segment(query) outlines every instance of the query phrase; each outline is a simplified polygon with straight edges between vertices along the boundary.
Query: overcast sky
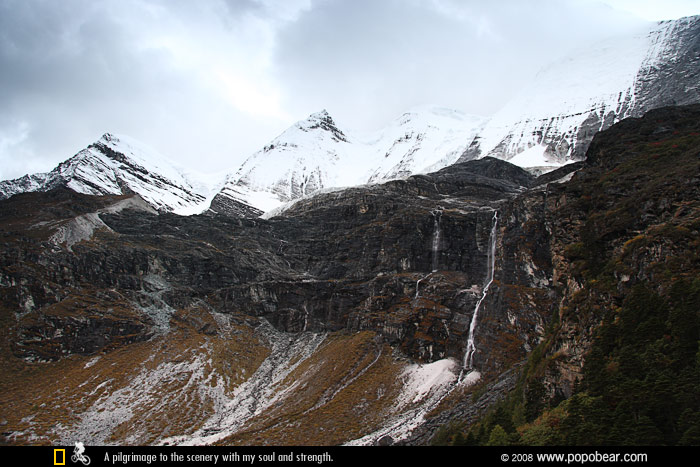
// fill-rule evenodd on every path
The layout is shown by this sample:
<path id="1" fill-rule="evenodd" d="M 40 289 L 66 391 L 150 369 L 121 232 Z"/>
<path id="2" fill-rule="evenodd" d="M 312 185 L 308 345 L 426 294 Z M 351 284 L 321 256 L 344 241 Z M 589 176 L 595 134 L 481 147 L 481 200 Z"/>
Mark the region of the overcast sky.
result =
<path id="1" fill-rule="evenodd" d="M 0 0 L 0 180 L 51 169 L 109 131 L 134 137 L 181 164 L 206 172 L 231 170 L 296 121 L 325 108 L 343 128 L 361 130 L 380 128 L 412 106 L 431 104 L 487 116 L 497 111 L 540 66 L 582 44 L 639 28 L 641 23 L 700 13 L 697 1 L 589 0 L 139 0 Z"/>

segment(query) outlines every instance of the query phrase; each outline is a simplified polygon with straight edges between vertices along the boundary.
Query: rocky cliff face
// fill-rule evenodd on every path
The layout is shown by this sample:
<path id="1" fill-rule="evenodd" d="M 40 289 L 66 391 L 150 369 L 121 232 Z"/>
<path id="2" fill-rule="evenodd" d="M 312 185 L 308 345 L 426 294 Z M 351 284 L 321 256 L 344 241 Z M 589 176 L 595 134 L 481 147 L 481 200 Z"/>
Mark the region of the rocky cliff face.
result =
<path id="1" fill-rule="evenodd" d="M 139 210 L 106 206 L 87 213 L 66 212 L 65 216 L 21 226 L 45 237 L 35 250 L 45 267 L 38 276 L 33 267 L 8 277 L 6 281 L 43 283 L 38 294 L 21 288 L 16 302 L 26 304 L 27 311 L 40 308 L 57 299 L 45 290 L 87 287 L 117 287 L 145 307 L 158 305 L 163 295 L 169 307 L 188 306 L 195 300 L 206 300 L 223 310 L 244 310 L 248 314 L 267 317 L 278 329 L 286 331 L 356 329 L 372 329 L 403 345 L 413 357 L 429 361 L 461 354 L 469 318 L 484 281 L 493 214 L 506 199 L 523 191 L 533 178 L 520 169 L 491 158 L 459 165 L 432 174 L 365 188 L 331 193 L 298 202 L 281 216 L 267 220 L 231 220 L 223 216 L 183 218 L 157 214 L 138 205 Z M 7 201 L 6 213 L 17 203 L 58 203 L 72 196 L 68 191 L 52 191 L 48 195 L 26 194 Z M 5 263 L 8 267 L 28 252 L 13 242 Z M 24 234 L 12 231 L 11 236 L 20 240 Z M 49 273 L 51 285 L 39 277 Z M 94 219 L 88 229 L 82 219 Z"/>
<path id="2" fill-rule="evenodd" d="M 651 112 L 640 119 L 628 119 L 596 137 L 588 150 L 586 169 L 578 172 L 570 182 L 549 192 L 547 209 L 555 214 L 551 227 L 554 241 L 551 246 L 554 285 L 561 288 L 562 294 L 557 317 L 558 323 L 546 355 L 556 356 L 548 370 L 545 384 L 551 396 L 560 393 L 570 396 L 576 380 L 581 378 L 583 363 L 601 319 L 613 310 L 618 310 L 638 286 L 650 287 L 666 298 L 670 292 L 672 285 L 697 271 L 698 260 L 694 245 L 698 242 L 700 161 L 698 154 L 700 131 L 697 106 L 666 108 Z"/>
<path id="3" fill-rule="evenodd" d="M 637 281 L 647 280 L 664 289 L 664 258 L 677 258 L 673 272 L 695 264 L 697 238 L 700 107 L 668 108 L 619 124 L 595 138 L 586 161 L 537 178 L 506 161 L 490 158 L 460 163 L 430 174 L 307 197 L 269 219 L 236 219 L 222 215 L 180 216 L 157 212 L 137 196 L 87 196 L 64 189 L 22 194 L 0 202 L 0 283 L 3 344 L 1 358 L 10 375 L 0 389 L 14 411 L 2 413 L 7 441 L 60 441 L 79 434 L 92 442 L 238 442 L 256 444 L 427 442 L 437 424 L 452 418 L 477 416 L 514 387 L 520 367 L 537 375 L 547 398 L 568 397 L 582 374 L 582 366 L 605 311 L 619 302 Z M 46 388 L 25 402 L 18 394 L 62 373 L 71 375 L 58 384 L 77 419 L 57 422 L 58 412 L 35 409 L 56 399 Z M 188 413 L 173 413 L 171 409 L 192 398 L 201 402 Z M 148 395 L 154 386 L 166 395 L 161 402 Z M 471 397 L 476 388 L 488 388 L 488 396 Z M 468 343 L 473 343 L 473 356 L 466 358 Z"/>

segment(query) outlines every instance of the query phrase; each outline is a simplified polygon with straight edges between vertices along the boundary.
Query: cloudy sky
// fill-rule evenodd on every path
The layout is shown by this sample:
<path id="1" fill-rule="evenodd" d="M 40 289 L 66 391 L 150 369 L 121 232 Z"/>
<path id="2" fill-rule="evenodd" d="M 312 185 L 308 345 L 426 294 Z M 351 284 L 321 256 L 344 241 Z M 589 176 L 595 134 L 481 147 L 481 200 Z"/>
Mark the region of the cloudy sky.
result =
<path id="1" fill-rule="evenodd" d="M 438 105 L 486 116 L 493 114 L 544 64 L 590 41 L 634 30 L 646 22 L 700 13 L 697 1 L 591 0 L 87 0 L 0 0 L 0 180 L 51 169 L 107 132 L 126 134 L 147 144 L 178 163 L 205 172 L 231 170 L 290 125 L 316 111 L 326 108 L 343 129 L 365 130 L 379 128 L 409 108 L 420 105 Z"/>

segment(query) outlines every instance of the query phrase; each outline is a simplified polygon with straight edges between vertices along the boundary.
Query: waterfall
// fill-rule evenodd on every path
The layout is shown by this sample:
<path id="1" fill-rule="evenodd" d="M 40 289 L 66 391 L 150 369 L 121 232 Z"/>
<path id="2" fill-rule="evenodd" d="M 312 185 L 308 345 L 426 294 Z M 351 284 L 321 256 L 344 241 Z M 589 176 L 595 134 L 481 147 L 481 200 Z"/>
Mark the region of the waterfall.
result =
<path id="1" fill-rule="evenodd" d="M 464 370 L 473 369 L 473 356 L 475 352 L 474 337 L 474 333 L 476 326 L 478 313 L 481 305 L 485 298 L 494 278 L 495 264 L 495 254 L 497 231 L 498 215 L 497 211 L 494 211 L 492 226 L 489 239 L 489 245 L 487 253 L 487 275 L 486 280 L 481 297 L 476 304 L 470 325 L 463 365 Z"/>
<path id="2" fill-rule="evenodd" d="M 432 212 L 434 219 L 434 229 L 432 247 L 432 272 L 436 272 L 438 269 L 439 250 L 440 236 L 440 220 L 443 210 L 439 209 Z"/>
<path id="3" fill-rule="evenodd" d="M 416 282 L 416 290 L 414 299 L 418 299 L 419 297 L 419 286 L 421 281 L 430 277 L 433 273 L 434 272 L 432 272 L 427 275 L 423 277 Z"/>
<path id="4" fill-rule="evenodd" d="M 420 279 L 416 283 L 416 288 L 415 299 L 419 298 L 419 286 L 421 281 L 430 277 L 434 273 L 438 271 L 438 267 L 440 238 L 441 233 L 440 228 L 440 220 L 442 213 L 442 208 L 439 208 L 431 212 L 434 219 L 434 226 L 432 244 L 432 271 L 428 274 Z"/>

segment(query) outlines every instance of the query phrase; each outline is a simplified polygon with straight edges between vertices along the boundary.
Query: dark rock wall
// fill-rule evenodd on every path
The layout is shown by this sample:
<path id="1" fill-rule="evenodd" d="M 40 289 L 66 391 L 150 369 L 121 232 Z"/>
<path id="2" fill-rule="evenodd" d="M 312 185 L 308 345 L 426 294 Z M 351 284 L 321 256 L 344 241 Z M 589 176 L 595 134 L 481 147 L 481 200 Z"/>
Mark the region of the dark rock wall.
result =
<path id="1" fill-rule="evenodd" d="M 29 216 L 22 225 L 7 224 L 2 260 L 4 280 L 11 285 L 5 289 L 6 306 L 20 317 L 20 335 L 27 335 L 28 319 L 89 289 L 118 290 L 134 312 L 162 308 L 166 314 L 205 301 L 223 312 L 240 312 L 265 317 L 279 329 L 291 332 L 305 330 L 374 329 L 417 359 L 430 361 L 447 356 L 461 358 L 473 310 L 484 283 L 493 209 L 522 190 L 533 177 L 506 163 L 492 159 L 459 165 L 433 174 L 371 187 L 321 195 L 299 202 L 283 216 L 266 221 L 212 215 L 187 217 L 131 211 L 99 215 L 109 230 L 97 230 L 90 239 L 73 245 L 71 249 L 50 240 L 54 229 L 79 213 L 66 209 L 66 202 L 91 198 L 60 191 L 60 197 L 69 199 L 56 206 L 56 191 L 32 200 L 49 213 L 40 219 Z M 13 220 L 22 197 L 4 201 L 3 210 Z M 45 326 L 60 328 L 54 321 L 38 320 Z M 109 310 L 94 306 L 105 317 Z M 29 231 L 37 235 L 29 244 Z M 87 344 L 80 349 L 97 349 Z"/>

